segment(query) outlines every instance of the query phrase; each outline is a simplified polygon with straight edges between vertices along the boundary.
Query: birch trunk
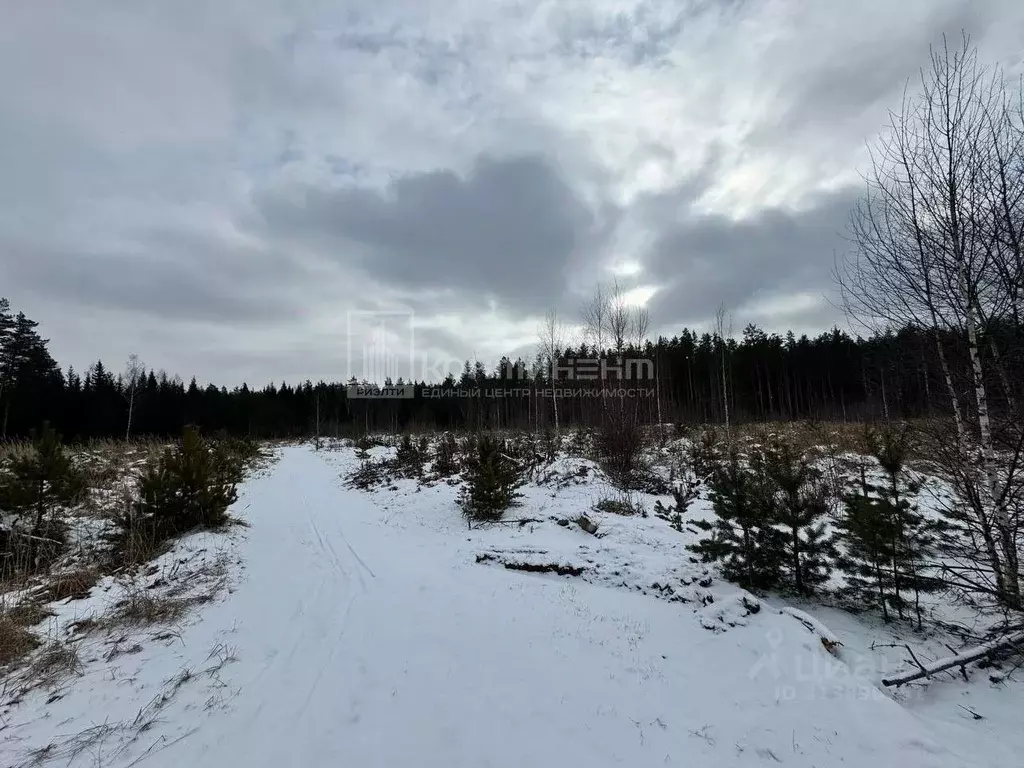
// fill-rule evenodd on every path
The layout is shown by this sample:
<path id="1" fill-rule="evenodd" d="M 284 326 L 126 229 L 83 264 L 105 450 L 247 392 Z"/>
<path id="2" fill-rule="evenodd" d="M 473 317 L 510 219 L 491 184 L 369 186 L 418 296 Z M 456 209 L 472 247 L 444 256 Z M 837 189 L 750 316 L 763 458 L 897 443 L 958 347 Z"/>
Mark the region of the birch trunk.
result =
<path id="1" fill-rule="evenodd" d="M 1009 607 L 1020 607 L 1019 577 L 1016 539 L 1004 496 L 998 487 L 996 463 L 984 376 L 984 371 L 980 353 L 976 318 L 973 304 L 969 302 L 966 313 L 966 320 L 969 354 L 974 388 L 979 429 L 979 443 L 978 458 L 984 481 L 983 486 L 986 501 L 992 511 L 991 518 L 998 534 L 1001 559 L 1001 568 L 996 563 L 997 579 L 1001 582 L 1000 597 Z"/>
<path id="2" fill-rule="evenodd" d="M 129 409 L 126 430 L 126 441 L 130 439 L 130 435 L 133 415 L 133 408 L 135 391 L 133 386 L 129 400 Z"/>
<path id="3" fill-rule="evenodd" d="M 552 386 L 552 402 L 556 436 L 559 431 L 559 422 L 558 401 L 554 376 L 552 372 L 551 382 Z"/>

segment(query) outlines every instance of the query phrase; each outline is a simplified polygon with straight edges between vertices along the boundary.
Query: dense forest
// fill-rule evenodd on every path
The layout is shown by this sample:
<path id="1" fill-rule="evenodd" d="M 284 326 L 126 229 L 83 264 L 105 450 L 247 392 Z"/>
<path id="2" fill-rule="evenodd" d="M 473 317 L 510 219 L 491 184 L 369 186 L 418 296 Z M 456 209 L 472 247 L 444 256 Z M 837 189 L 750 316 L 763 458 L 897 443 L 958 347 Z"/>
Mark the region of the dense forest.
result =
<path id="1" fill-rule="evenodd" d="M 444 382 L 416 382 L 410 399 L 350 399 L 347 392 L 354 379 L 332 382 L 284 382 L 251 389 L 245 382 L 230 389 L 144 369 L 135 359 L 117 367 L 97 362 L 84 371 L 65 370 L 53 359 L 35 321 L 11 310 L 6 299 L 0 300 L 0 433 L 5 437 L 23 436 L 46 420 L 69 439 L 132 435 L 177 435 L 186 423 L 207 430 L 259 437 L 290 436 L 314 433 L 345 434 L 372 429 L 511 427 L 541 428 L 553 422 L 551 370 L 540 353 L 532 361 L 503 359 L 493 366 L 467 361 L 460 377 L 449 376 Z M 935 331 L 909 327 L 865 338 L 853 337 L 838 329 L 814 337 L 770 334 L 749 325 L 738 339 L 683 329 L 677 336 L 626 346 L 619 352 L 580 345 L 558 349 L 555 358 L 609 358 L 613 368 L 617 357 L 651 359 L 654 378 L 618 382 L 613 372 L 603 380 L 557 380 L 559 421 L 563 424 L 597 423 L 603 416 L 601 401 L 609 397 L 631 400 L 641 422 L 718 423 L 728 416 L 733 422 L 806 419 L 860 421 L 933 415 L 945 408 L 940 380 Z M 948 357 L 962 354 L 953 335 L 941 340 Z M 1020 334 L 1008 332 L 1004 348 L 1020 347 Z"/>

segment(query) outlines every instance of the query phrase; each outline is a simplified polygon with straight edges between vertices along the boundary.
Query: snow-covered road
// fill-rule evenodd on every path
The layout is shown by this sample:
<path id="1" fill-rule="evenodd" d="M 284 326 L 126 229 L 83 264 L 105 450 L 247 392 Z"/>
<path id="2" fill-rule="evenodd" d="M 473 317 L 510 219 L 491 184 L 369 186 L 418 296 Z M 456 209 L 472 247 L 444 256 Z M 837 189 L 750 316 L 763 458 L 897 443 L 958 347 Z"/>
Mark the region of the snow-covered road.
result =
<path id="1" fill-rule="evenodd" d="M 173 665 L 149 649 L 112 675 L 133 684 L 120 686 L 93 672 L 22 733 L 28 743 L 86 727 L 105 718 L 129 718 L 183 660 L 193 659 L 198 669 L 211 646 L 230 643 L 237 659 L 220 670 L 215 684 L 199 675 L 178 688 L 158 722 L 127 749 L 113 750 L 99 766 L 189 766 L 420 767 L 457 768 L 548 766 L 791 765 L 796 766 L 963 766 L 989 763 L 945 751 L 917 718 L 835 663 L 812 634 L 789 617 L 763 610 L 750 624 L 718 635 L 703 629 L 689 607 L 568 579 L 511 572 L 475 564 L 465 532 L 392 522 L 397 510 L 381 509 L 370 495 L 344 488 L 337 468 L 306 447 L 291 447 L 269 473 L 247 482 L 238 506 L 251 524 L 239 545 L 246 567 L 236 590 L 183 630 Z M 72 764 L 95 765 L 88 753 L 75 757 Z"/>

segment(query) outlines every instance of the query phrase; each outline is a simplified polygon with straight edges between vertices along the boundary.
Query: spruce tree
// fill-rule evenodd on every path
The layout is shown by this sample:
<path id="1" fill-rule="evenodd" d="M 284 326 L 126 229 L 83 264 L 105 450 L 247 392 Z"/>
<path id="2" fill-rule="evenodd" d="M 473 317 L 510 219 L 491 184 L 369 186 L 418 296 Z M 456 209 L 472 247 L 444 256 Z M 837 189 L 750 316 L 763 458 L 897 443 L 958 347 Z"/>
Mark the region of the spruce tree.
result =
<path id="1" fill-rule="evenodd" d="M 467 460 L 464 474 L 465 484 L 459 494 L 458 503 L 469 521 L 495 521 L 500 519 L 508 508 L 516 504 L 521 495 L 518 491 L 523 481 L 518 465 L 508 457 L 504 442 L 483 433 L 476 442 L 476 453 Z"/>
<path id="2" fill-rule="evenodd" d="M 762 475 L 768 491 L 764 501 L 770 506 L 765 511 L 783 531 L 783 568 L 796 591 L 805 594 L 811 593 L 828 579 L 831 572 L 830 558 L 836 554 L 825 521 L 828 509 L 825 493 L 820 481 L 821 477 L 808 458 L 789 440 L 774 438 L 754 453 L 753 459 L 754 471 Z"/>
<path id="3" fill-rule="evenodd" d="M 726 458 L 714 467 L 708 480 L 710 498 L 717 520 L 713 521 L 695 520 L 696 525 L 712 535 L 688 547 L 706 562 L 721 561 L 724 577 L 748 589 L 768 589 L 779 583 L 782 549 L 782 536 L 773 524 L 770 504 L 765 502 L 767 490 L 761 477 L 743 464 L 735 447 L 730 447 Z"/>

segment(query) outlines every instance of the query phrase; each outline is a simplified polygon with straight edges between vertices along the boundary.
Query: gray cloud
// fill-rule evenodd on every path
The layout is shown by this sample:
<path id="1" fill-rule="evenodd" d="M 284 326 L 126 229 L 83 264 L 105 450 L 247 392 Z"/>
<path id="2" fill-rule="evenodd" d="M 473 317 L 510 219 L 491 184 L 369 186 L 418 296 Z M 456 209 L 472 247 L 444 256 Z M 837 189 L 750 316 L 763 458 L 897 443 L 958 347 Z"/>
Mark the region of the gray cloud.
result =
<path id="1" fill-rule="evenodd" d="M 221 244 L 195 243 L 185 246 L 178 238 L 178 243 L 150 241 L 133 249 L 123 251 L 90 252 L 79 249 L 48 250 L 12 243 L 2 244 L 8 260 L 4 274 L 5 280 L 15 284 L 37 286 L 35 291 L 76 305 L 100 308 L 115 308 L 123 312 L 152 316 L 164 321 L 197 320 L 246 324 L 273 322 L 294 311 L 295 305 L 287 292 L 281 290 L 282 282 L 289 274 L 296 276 L 296 265 L 266 260 L 255 264 L 251 254 L 230 254 Z"/>
<path id="2" fill-rule="evenodd" d="M 484 157 L 477 161 L 465 179 L 448 170 L 414 174 L 397 179 L 383 192 L 359 187 L 331 190 L 314 188 L 261 194 L 257 202 L 270 234 L 314 242 L 343 258 L 355 258 L 368 273 L 381 281 L 413 288 L 453 288 L 514 303 L 525 310 L 535 310 L 559 301 L 565 286 L 564 270 L 575 252 L 590 240 L 596 219 L 549 163 L 538 157 L 499 159 Z M 346 241 L 366 246 L 345 250 Z"/>
<path id="3" fill-rule="evenodd" d="M 659 288 L 650 303 L 659 328 L 707 321 L 720 301 L 736 311 L 738 322 L 813 330 L 840 318 L 825 302 L 833 251 L 838 248 L 865 148 L 942 32 L 972 31 L 984 59 L 1019 69 L 1024 7 L 1016 0 L 866 0 L 860 3 L 770 3 L 734 0 L 453 3 L 436 0 L 357 0 L 343 8 L 316 0 L 256 0 L 198 5 L 94 3 L 87 9 L 39 0 L 6 12 L 0 38 L 0 292 L 41 322 L 59 360 L 80 367 L 99 357 L 116 361 L 136 350 L 157 367 L 224 381 L 342 376 L 345 312 L 407 306 L 424 322 L 421 344 L 452 360 L 528 349 L 540 315 L 551 305 L 570 323 L 588 286 L 611 277 L 606 265 L 639 262 L 644 270 L 626 285 Z"/>
<path id="4" fill-rule="evenodd" d="M 712 316 L 720 303 L 733 310 L 750 304 L 788 294 L 824 294 L 830 291 L 831 272 L 835 254 L 848 247 L 844 235 L 849 214 L 859 189 L 845 187 L 839 191 L 822 196 L 813 207 L 798 212 L 775 208 L 763 210 L 737 221 L 722 215 L 690 212 L 672 224 L 663 223 L 658 237 L 646 259 L 658 282 L 668 287 L 652 299 L 651 309 L 659 323 L 703 322 Z M 832 323 L 841 319 L 836 311 L 818 311 L 816 319 Z M 772 318 L 755 318 L 763 324 Z"/>
<path id="5" fill-rule="evenodd" d="M 901 89 L 907 83 L 912 94 L 919 83 L 918 71 L 928 65 L 929 45 L 942 45 L 943 35 L 947 36 L 952 47 L 959 46 L 963 31 L 983 42 L 990 26 L 1003 16 L 1009 5 L 998 0 L 973 3 L 939 0 L 924 12 L 908 3 L 905 8 L 894 7 L 894 13 L 906 15 L 907 23 L 916 26 L 914 35 L 908 35 L 906 27 L 877 24 L 870 28 L 870 35 L 829 41 L 829 54 L 803 70 L 800 77 L 789 78 L 778 90 L 777 96 L 783 107 L 773 119 L 765 121 L 755 129 L 750 138 L 753 144 L 762 146 L 797 145 L 801 142 L 828 142 L 835 139 L 826 134 L 836 126 L 861 129 L 866 138 L 886 120 L 886 110 L 897 107 Z M 837 138 L 848 139 L 844 130 Z"/>

